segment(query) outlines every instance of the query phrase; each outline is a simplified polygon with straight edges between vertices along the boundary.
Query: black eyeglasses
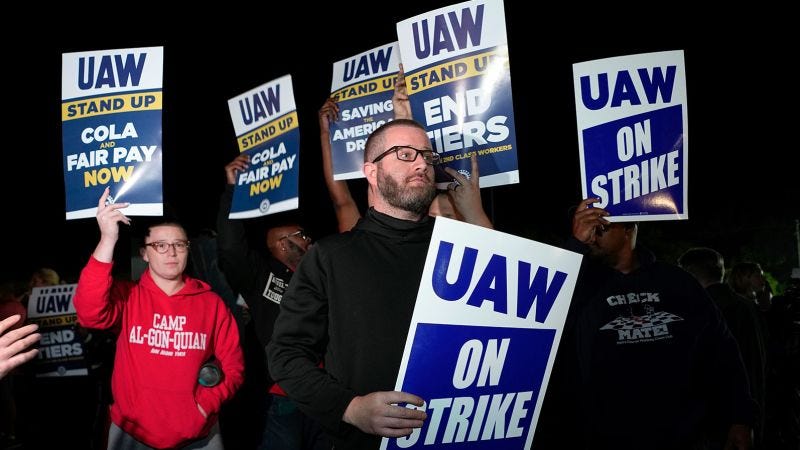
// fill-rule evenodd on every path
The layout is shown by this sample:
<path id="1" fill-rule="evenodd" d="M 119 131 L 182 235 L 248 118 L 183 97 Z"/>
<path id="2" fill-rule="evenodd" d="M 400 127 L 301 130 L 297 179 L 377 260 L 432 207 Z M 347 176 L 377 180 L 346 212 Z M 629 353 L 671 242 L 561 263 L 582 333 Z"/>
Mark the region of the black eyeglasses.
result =
<path id="1" fill-rule="evenodd" d="M 278 239 L 280 240 L 296 236 L 302 239 L 307 241 L 311 241 L 311 237 L 306 234 L 305 234 L 304 230 L 301 229 L 291 233 L 283 236 Z"/>
<path id="2" fill-rule="evenodd" d="M 417 149 L 413 147 L 405 145 L 398 145 L 390 148 L 375 158 L 371 163 L 376 163 L 391 153 L 394 152 L 398 160 L 409 162 L 415 161 L 418 155 L 422 155 L 423 160 L 429 165 L 436 165 L 440 163 L 441 159 L 439 154 L 429 149 Z"/>
<path id="3" fill-rule="evenodd" d="M 170 247 L 173 247 L 177 253 L 184 253 L 189 249 L 190 245 L 190 241 L 179 241 L 172 243 L 162 241 L 158 241 L 145 244 L 161 254 L 167 253 Z"/>

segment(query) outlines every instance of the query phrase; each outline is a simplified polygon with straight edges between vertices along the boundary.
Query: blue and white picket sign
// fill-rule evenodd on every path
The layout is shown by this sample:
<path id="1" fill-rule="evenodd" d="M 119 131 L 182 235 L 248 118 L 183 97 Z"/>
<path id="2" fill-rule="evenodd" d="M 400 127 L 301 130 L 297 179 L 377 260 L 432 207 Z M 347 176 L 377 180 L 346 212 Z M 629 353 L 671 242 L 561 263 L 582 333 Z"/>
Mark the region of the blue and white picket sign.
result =
<path id="1" fill-rule="evenodd" d="M 469 176 L 471 171 L 470 156 L 477 153 L 480 172 L 480 186 L 485 187 L 518 183 L 519 176 L 504 8 L 502 0 L 474 0 L 442 8 L 397 23 L 398 38 L 410 99 L 413 118 L 424 125 L 435 149 L 441 155 L 443 164 Z"/>
<path id="2" fill-rule="evenodd" d="M 71 284 L 33 288 L 28 302 L 28 322 L 39 324 L 39 332 L 42 337 L 39 343 L 39 353 L 34 364 L 34 371 L 37 377 L 83 376 L 88 374 L 86 357 L 81 338 L 76 329 L 77 317 L 73 302 L 74 294 L 77 284 Z"/>
<path id="3" fill-rule="evenodd" d="M 299 208 L 299 126 L 291 76 L 286 75 L 248 91 L 229 100 L 228 104 L 240 152 L 250 155 L 250 164 L 248 170 L 237 175 L 229 219 L 239 219 L 257 217 Z"/>
<path id="4" fill-rule="evenodd" d="M 330 123 L 330 134 L 334 180 L 342 180 L 365 177 L 362 170 L 365 144 L 371 133 L 385 123 L 392 120 L 394 115 L 392 100 L 400 60 L 397 42 L 393 42 L 334 63 L 331 94 L 339 106 L 339 120 Z"/>
<path id="5" fill-rule="evenodd" d="M 600 197 L 600 202 L 594 205 L 606 209 L 611 215 L 610 221 L 643 221 L 688 219 L 688 130 L 686 84 L 683 51 L 667 51 L 610 58 L 574 64 L 573 69 L 583 197 Z"/>
<path id="6" fill-rule="evenodd" d="M 124 213 L 129 216 L 158 216 L 163 214 L 162 181 L 162 101 L 163 47 L 138 48 L 68 53 L 62 54 L 62 141 L 67 220 L 95 216 L 98 200 L 106 187 L 110 187 L 110 202 L 130 202 Z"/>
<path id="7" fill-rule="evenodd" d="M 527 449 L 531 444 L 581 263 L 581 255 L 523 238 L 445 218 L 437 218 L 423 273 L 395 390 L 418 395 L 424 399 L 428 419 L 408 437 L 382 440 L 382 449 Z"/>

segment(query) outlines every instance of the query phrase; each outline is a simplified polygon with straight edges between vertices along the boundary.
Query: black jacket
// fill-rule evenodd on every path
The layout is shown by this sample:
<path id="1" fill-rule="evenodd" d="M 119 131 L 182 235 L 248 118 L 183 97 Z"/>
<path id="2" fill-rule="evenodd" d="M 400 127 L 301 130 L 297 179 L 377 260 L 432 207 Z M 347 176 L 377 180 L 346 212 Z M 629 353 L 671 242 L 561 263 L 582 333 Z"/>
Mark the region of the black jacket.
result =
<path id="1" fill-rule="evenodd" d="M 305 255 L 284 297 L 273 337 L 267 349 L 270 369 L 273 377 L 305 413 L 319 421 L 337 439 L 336 448 L 378 448 L 380 437 L 365 434 L 341 421 L 346 408 L 354 396 L 394 389 L 430 240 L 434 221 L 427 217 L 419 222 L 399 220 L 370 209 L 362 220 L 349 232 L 321 240 Z M 320 356 L 324 356 L 324 370 L 316 366 Z"/>
<path id="2" fill-rule="evenodd" d="M 232 200 L 233 186 L 228 185 L 221 198 L 217 222 L 217 247 L 220 268 L 232 289 L 244 298 L 251 316 L 248 327 L 253 326 L 262 352 L 271 337 L 282 297 L 292 276 L 291 270 L 275 258 L 261 253 L 251 248 L 248 242 L 245 228 L 241 220 L 232 220 L 228 218 Z M 265 367 L 263 377 L 269 377 Z M 266 383 L 271 385 L 271 380 L 267 378 Z M 262 367 L 257 371 L 261 373 Z"/>

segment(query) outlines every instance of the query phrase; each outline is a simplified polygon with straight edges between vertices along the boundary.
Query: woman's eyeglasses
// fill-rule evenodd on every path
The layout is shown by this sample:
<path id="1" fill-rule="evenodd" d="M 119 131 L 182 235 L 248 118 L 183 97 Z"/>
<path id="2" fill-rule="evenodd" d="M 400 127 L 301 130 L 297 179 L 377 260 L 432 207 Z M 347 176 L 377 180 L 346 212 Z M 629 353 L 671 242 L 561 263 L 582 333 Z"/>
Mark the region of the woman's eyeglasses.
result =
<path id="1" fill-rule="evenodd" d="M 170 247 L 173 247 L 177 253 L 184 253 L 189 249 L 190 245 L 190 241 L 177 241 L 173 243 L 170 243 L 162 241 L 158 241 L 154 242 L 148 243 L 144 245 L 151 247 L 157 252 L 161 254 L 167 253 Z"/>

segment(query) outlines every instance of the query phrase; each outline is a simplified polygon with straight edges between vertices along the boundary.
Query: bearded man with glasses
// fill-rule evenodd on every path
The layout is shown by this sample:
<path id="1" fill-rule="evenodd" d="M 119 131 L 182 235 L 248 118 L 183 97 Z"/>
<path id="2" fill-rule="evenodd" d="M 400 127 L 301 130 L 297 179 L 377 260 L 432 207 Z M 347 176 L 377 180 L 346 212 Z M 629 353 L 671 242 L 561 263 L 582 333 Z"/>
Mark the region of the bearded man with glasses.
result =
<path id="1" fill-rule="evenodd" d="M 410 119 L 397 119 L 382 126 L 372 133 L 365 146 L 363 170 L 369 186 L 372 206 L 352 230 L 322 239 L 308 252 L 284 295 L 274 332 L 267 349 L 271 374 L 303 411 L 318 420 L 334 439 L 335 448 L 379 448 L 380 436 L 393 437 L 407 436 L 427 418 L 425 412 L 404 407 L 403 403 L 422 406 L 423 400 L 414 393 L 393 392 L 435 220 L 428 215 L 429 206 L 436 195 L 433 165 L 439 162 L 422 125 Z M 324 369 L 317 366 L 319 358 L 324 358 Z"/>

